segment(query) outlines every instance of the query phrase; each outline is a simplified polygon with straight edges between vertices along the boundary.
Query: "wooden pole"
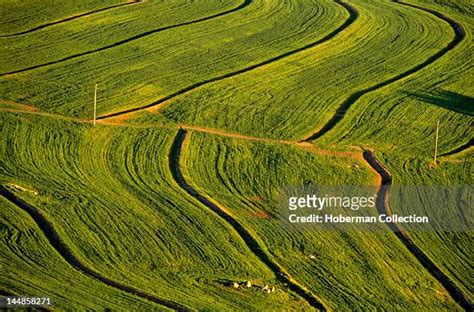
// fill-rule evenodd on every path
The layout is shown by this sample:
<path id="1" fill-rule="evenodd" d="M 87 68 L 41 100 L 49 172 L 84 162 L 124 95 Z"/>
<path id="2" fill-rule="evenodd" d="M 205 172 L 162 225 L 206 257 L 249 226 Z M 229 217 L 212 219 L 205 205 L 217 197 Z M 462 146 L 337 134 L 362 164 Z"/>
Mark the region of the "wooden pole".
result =
<path id="1" fill-rule="evenodd" d="M 434 159 L 434 165 L 438 164 L 437 163 L 438 146 L 439 134 L 439 130 L 440 122 L 439 120 L 437 121 L 436 132 L 435 146 Z"/>
<path id="2" fill-rule="evenodd" d="M 97 104 L 96 106 L 97 102 L 97 83 L 95 84 L 94 95 L 94 111 L 93 124 L 96 125 L 96 112 Z"/>

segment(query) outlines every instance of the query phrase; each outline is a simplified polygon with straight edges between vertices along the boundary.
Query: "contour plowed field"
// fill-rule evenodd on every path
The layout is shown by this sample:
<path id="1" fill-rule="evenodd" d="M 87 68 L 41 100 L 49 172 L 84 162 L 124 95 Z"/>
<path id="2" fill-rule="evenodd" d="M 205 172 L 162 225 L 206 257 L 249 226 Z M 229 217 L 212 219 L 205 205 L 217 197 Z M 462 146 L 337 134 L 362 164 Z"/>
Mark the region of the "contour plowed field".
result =
<path id="1" fill-rule="evenodd" d="M 384 186 L 465 186 L 472 191 L 474 172 L 473 47 L 474 8 L 468 0 L 301 0 L 39 1 L 0 0 L 0 241 L 0 295 L 52 297 L 52 310 L 304 311 L 320 310 L 351 311 L 381 310 L 472 311 L 474 296 L 472 211 L 460 211 L 470 225 L 466 231 L 413 232 L 399 225 L 387 224 L 382 231 L 354 230 L 296 230 L 285 227 L 280 217 L 284 188 L 313 185 L 340 186 L 370 186 L 378 196 L 378 214 L 410 214 L 409 208 L 397 206 Z M 440 125 L 437 138 L 437 163 L 433 163 L 436 123 Z M 98 85 L 96 119 L 94 123 L 94 84 Z"/>

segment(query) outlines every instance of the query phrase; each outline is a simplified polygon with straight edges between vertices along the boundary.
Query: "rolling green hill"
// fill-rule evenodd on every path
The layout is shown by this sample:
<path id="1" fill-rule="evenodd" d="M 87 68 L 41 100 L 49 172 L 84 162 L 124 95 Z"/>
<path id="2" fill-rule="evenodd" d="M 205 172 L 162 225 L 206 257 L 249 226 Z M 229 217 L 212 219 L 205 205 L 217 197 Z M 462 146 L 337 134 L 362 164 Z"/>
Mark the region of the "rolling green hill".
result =
<path id="1" fill-rule="evenodd" d="M 474 6 L 467 0 L 309 0 L 31 1 L 0 0 L 0 241 L 0 294 L 51 297 L 54 310 L 305 311 L 319 310 L 352 311 L 381 310 L 472 311 L 474 298 L 472 212 L 461 211 L 471 223 L 470 231 L 392 232 L 388 225 L 381 231 L 296 230 L 287 228 L 280 219 L 282 195 L 286 186 L 371 186 L 379 197 L 378 212 L 411 213 L 394 202 L 381 186 L 427 185 L 472 186 L 474 174 L 473 45 Z M 94 84 L 98 83 L 97 124 L 93 123 Z M 440 121 L 437 163 L 433 163 L 436 125 Z"/>
<path id="2" fill-rule="evenodd" d="M 95 127 L 67 122 L 55 122 L 39 117 L 19 125 L 18 118 L 5 116 L 3 132 L 12 134 L 2 143 L 7 161 L 3 162 L 2 182 L 19 196 L 36 207 L 43 213 L 75 255 L 84 263 L 106 277 L 159 296 L 177 301 L 183 304 L 201 308 L 213 306 L 215 310 L 226 309 L 245 309 L 268 306 L 278 310 L 290 301 L 297 308 L 305 305 L 282 289 L 270 297 L 254 289 L 233 290 L 226 281 L 242 282 L 248 280 L 258 283 L 274 283 L 275 277 L 243 244 L 239 236 L 180 189 L 172 179 L 169 170 L 167 156 L 173 137 L 173 131 L 111 127 Z"/>
<path id="3" fill-rule="evenodd" d="M 361 160 L 316 154 L 307 151 L 261 143 L 248 144 L 231 139 L 220 139 L 207 135 L 193 135 L 188 140 L 182 163 L 190 180 L 202 191 L 227 207 L 245 224 L 256 231 L 268 245 L 273 255 L 282 261 L 289 268 L 291 273 L 330 301 L 332 307 L 337 310 L 382 308 L 390 310 L 429 309 L 451 309 L 455 307 L 443 292 L 441 288 L 404 248 L 391 233 L 312 231 L 295 232 L 282 227 L 280 221 L 280 194 L 282 186 L 311 184 L 318 185 L 364 185 L 374 180 L 374 175 Z"/>

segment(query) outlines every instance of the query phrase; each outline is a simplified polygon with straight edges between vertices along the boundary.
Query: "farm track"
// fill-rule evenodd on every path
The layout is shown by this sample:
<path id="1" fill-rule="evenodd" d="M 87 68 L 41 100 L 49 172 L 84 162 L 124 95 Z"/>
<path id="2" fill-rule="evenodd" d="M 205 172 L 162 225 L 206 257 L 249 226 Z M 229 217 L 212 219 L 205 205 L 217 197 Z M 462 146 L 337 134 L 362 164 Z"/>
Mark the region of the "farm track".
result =
<path id="1" fill-rule="evenodd" d="M 0 290 L 0 296 L 11 297 L 21 297 L 11 292 L 1 289 Z M 49 308 L 41 307 L 37 307 L 39 308 L 35 308 L 39 311 L 55 311 Z M 5 311 L 7 311 L 6 309 L 5 307 Z"/>
<path id="2" fill-rule="evenodd" d="M 474 304 L 469 300 L 462 290 L 458 288 L 456 284 L 445 274 L 441 270 L 416 244 L 402 228 L 395 223 L 388 223 L 388 225 L 391 230 L 405 246 L 417 259 L 433 277 L 437 279 L 450 295 L 461 307 L 467 311 L 474 311 Z M 378 172 L 381 178 L 381 183 L 376 201 L 379 214 L 393 215 L 390 206 L 390 187 L 392 184 L 392 176 L 383 166 L 378 160 L 373 152 L 365 149 L 363 155 L 368 165 Z"/>
<path id="3" fill-rule="evenodd" d="M 0 73 L 0 76 L 4 76 L 9 75 L 20 73 L 44 67 L 53 65 L 74 59 L 81 57 L 113 48 L 145 37 L 153 34 L 171 29 L 194 24 L 206 21 L 229 14 L 240 10 L 246 7 L 251 4 L 254 0 L 244 0 L 240 5 L 229 10 L 218 13 L 213 15 L 182 23 L 163 27 L 145 32 L 111 44 L 92 50 L 72 55 L 58 60 L 36 65 L 22 69 L 12 71 L 4 73 Z"/>
<path id="4" fill-rule="evenodd" d="M 189 194 L 215 213 L 230 225 L 240 236 L 251 251 L 268 267 L 273 271 L 277 279 L 284 284 L 290 289 L 307 301 L 311 306 L 319 310 L 326 311 L 330 310 L 322 300 L 291 277 L 281 265 L 271 258 L 267 251 L 265 251 L 255 237 L 223 207 L 215 203 L 197 191 L 189 184 L 185 180 L 181 172 L 180 165 L 180 159 L 182 147 L 186 137 L 187 130 L 180 129 L 177 134 L 174 141 L 169 154 L 169 164 L 172 175 L 179 186 Z"/>
<path id="5" fill-rule="evenodd" d="M 139 0 L 134 0 L 128 2 L 110 6 L 78 14 L 62 19 L 52 22 L 47 23 L 27 30 L 15 33 L 3 35 L 0 35 L 0 38 L 6 38 L 26 34 L 52 26 L 67 22 L 76 19 L 87 16 L 97 13 L 125 6 L 143 3 L 143 1 Z"/>
<path id="6" fill-rule="evenodd" d="M 314 307 L 323 310 L 327 309 L 320 299 L 297 282 L 260 247 L 259 243 L 246 228 L 236 220 L 224 209 L 196 191 L 183 178 L 179 165 L 181 149 L 186 137 L 186 130 L 180 129 L 177 134 L 170 153 L 170 169 L 175 180 L 184 190 L 218 215 L 234 228 L 252 252 L 260 258 L 276 275 L 281 282 L 288 284 L 289 288 L 306 300 Z M 186 129 L 249 140 L 288 144 L 301 147 L 306 147 L 305 143 L 317 139 L 331 130 L 345 115 L 348 109 L 364 95 L 405 78 L 428 66 L 433 63 L 455 47 L 464 39 L 465 35 L 463 28 L 455 21 L 436 11 L 405 3 L 394 0 L 393 2 L 415 8 L 432 14 L 448 23 L 454 31 L 455 37 L 448 45 L 422 63 L 390 79 L 350 95 L 337 110 L 335 115 L 318 131 L 299 142 L 256 138 L 236 134 L 222 133 L 222 131 L 197 128 L 190 126 L 182 126 Z M 82 268 L 80 263 L 61 240 L 48 221 L 32 206 L 33 214 L 16 202 L 22 203 L 21 199 L 12 200 L 4 194 L 4 188 L 0 185 L 0 193 L 5 197 L 27 211 L 35 220 L 42 229 L 50 242 L 67 261 L 76 268 L 109 285 L 177 310 L 188 310 L 179 304 L 155 297 L 156 301 L 146 296 L 153 296 L 109 280 L 86 267 Z M 102 116 L 98 118 L 102 120 L 113 117 L 122 116 L 156 106 L 204 85 L 235 76 L 271 63 L 314 46 L 330 39 L 352 23 L 358 15 L 354 8 L 337 0 L 335 2 L 345 7 L 350 15 L 348 19 L 334 31 L 327 36 L 306 46 L 286 53 L 258 64 L 224 75 L 195 84 L 148 105 Z M 465 295 L 448 276 L 446 276 L 397 224 L 388 224 L 391 230 L 426 269 L 429 273 L 439 281 L 457 303 L 467 311 L 473 311 L 473 305 Z M 389 204 L 389 187 L 392 183 L 392 178 L 390 174 L 381 164 L 372 152 L 364 151 L 363 156 L 369 166 L 379 174 L 382 182 L 379 191 L 377 207 L 380 213 L 392 214 Z M 439 156 L 450 156 L 470 148 L 473 144 L 472 138 L 468 143 Z M 32 67 L 23 71 L 54 64 L 77 57 L 101 51 L 114 46 L 110 46 L 105 48 L 50 63 Z M 39 222 L 45 223 L 52 232 L 48 235 Z M 38 220 L 32 215 L 36 212 L 40 216 Z M 179 24 L 169 28 L 181 26 L 186 24 Z M 65 257 L 72 257 L 72 263 Z M 219 16 L 229 13 L 222 12 Z M 198 22 L 194 21 L 187 24 Z"/>
<path id="7" fill-rule="evenodd" d="M 181 129 L 210 134 L 222 137 L 233 138 L 241 140 L 249 141 L 254 142 L 262 142 L 270 144 L 280 144 L 292 146 L 296 147 L 315 154 L 336 157 L 340 157 L 356 159 L 363 160 L 362 155 L 358 153 L 350 151 L 344 151 L 328 150 L 322 149 L 317 147 L 312 144 L 307 143 L 303 143 L 296 141 L 286 140 L 282 140 L 266 138 L 256 137 L 223 131 L 218 129 L 205 128 L 189 125 L 181 124 L 177 126 Z"/>
<path id="8" fill-rule="evenodd" d="M 304 149 L 312 153 L 333 156 L 365 160 L 369 167 L 380 176 L 381 186 L 378 193 L 378 205 L 379 213 L 392 214 L 388 201 L 389 195 L 387 187 L 391 185 L 392 179 L 390 174 L 375 157 L 374 153 L 366 150 L 362 155 L 354 152 L 341 152 L 318 149 L 312 144 L 305 142 L 269 139 L 243 135 L 236 133 L 230 133 L 217 129 L 210 129 L 184 125 L 178 125 L 165 128 L 174 128 L 179 127 L 178 133 L 173 144 L 169 160 L 172 174 L 177 183 L 188 193 L 229 223 L 238 233 L 247 245 L 276 275 L 284 283 L 289 283 L 290 288 L 317 307 L 323 304 L 320 300 L 291 278 L 277 263 L 273 262 L 265 252 L 260 248 L 259 244 L 247 230 L 222 208 L 215 204 L 192 188 L 184 179 L 179 168 L 179 161 L 181 150 L 187 131 L 193 131 L 231 138 L 235 138 L 250 141 L 289 145 Z M 406 247 L 428 271 L 432 275 L 439 281 L 457 303 L 467 311 L 472 311 L 473 305 L 469 300 L 450 278 L 445 275 L 417 246 L 403 230 L 395 224 L 389 224 L 390 228 Z M 124 124 L 111 124 L 100 121 L 106 125 L 117 126 L 134 127 L 134 125 Z M 18 111 L 14 112 L 44 115 L 36 111 Z M 91 120 L 76 119 L 77 122 L 91 123 Z M 0 185 L 0 193 L 6 197 L 3 193 L 4 188 Z M 47 113 L 47 117 L 53 118 L 56 116 Z M 455 150 L 463 150 L 463 146 Z"/>
<path id="9" fill-rule="evenodd" d="M 0 289 L 0 296 L 11 297 L 21 297 L 11 292 Z M 55 311 L 49 308 L 41 307 L 37 307 L 39 308 L 35 308 L 39 311 Z M 6 309 L 6 307 L 4 311 L 8 311 Z"/>
<path id="10" fill-rule="evenodd" d="M 135 112 L 140 111 L 160 105 L 179 96 L 209 84 L 227 79 L 259 68 L 278 61 L 328 41 L 352 24 L 358 18 L 358 13 L 355 8 L 339 0 L 334 0 L 334 2 L 341 6 L 349 13 L 349 17 L 341 25 L 324 37 L 299 48 L 286 52 L 282 54 L 256 64 L 225 74 L 199 82 L 182 89 L 159 100 L 144 106 L 134 108 L 101 116 L 97 119 L 104 119 L 126 115 Z"/>
<path id="11" fill-rule="evenodd" d="M 153 295 L 112 280 L 91 269 L 83 263 L 74 255 L 72 251 L 64 242 L 58 234 L 51 223 L 38 209 L 19 198 L 2 185 L 0 185 L 0 194 L 5 198 L 29 214 L 39 227 L 50 243 L 67 262 L 73 267 L 79 271 L 107 285 L 148 300 L 168 308 L 178 311 L 190 311 L 190 309 L 178 303 L 165 299 Z"/>
<path id="12" fill-rule="evenodd" d="M 151 126 L 128 123 L 124 123 L 101 120 L 97 124 L 108 126 L 139 128 L 182 129 L 224 137 L 237 139 L 254 142 L 262 142 L 272 144 L 278 144 L 289 145 L 320 155 L 324 155 L 338 157 L 343 157 L 363 160 L 362 155 L 358 153 L 350 151 L 345 151 L 327 150 L 319 148 L 312 144 L 305 142 L 302 143 L 297 141 L 287 140 L 282 140 L 260 137 L 256 137 L 235 133 L 225 131 L 220 129 L 206 128 L 184 124 L 180 124 L 165 126 Z M 54 119 L 81 123 L 92 124 L 92 120 L 60 115 L 33 110 L 34 107 L 28 107 L 28 109 L 0 108 L 0 111 L 15 113 L 36 115 Z M 25 104 L 16 103 L 20 106 Z"/>
<path id="13" fill-rule="evenodd" d="M 465 38 L 465 32 L 461 25 L 452 19 L 443 14 L 431 9 L 425 8 L 415 5 L 402 2 L 398 0 L 392 0 L 392 2 L 414 8 L 431 14 L 449 24 L 453 30 L 455 35 L 451 42 L 447 46 L 443 48 L 423 62 L 402 73 L 384 81 L 362 90 L 360 90 L 350 95 L 339 107 L 331 118 L 321 128 L 307 137 L 301 140 L 301 142 L 307 142 L 316 140 L 334 128 L 345 116 L 349 108 L 364 95 L 382 88 L 390 84 L 406 78 L 432 64 L 454 48 Z"/>
<path id="14" fill-rule="evenodd" d="M 464 152 L 466 150 L 467 150 L 473 146 L 474 146 L 474 139 L 473 137 L 470 141 L 465 144 L 458 147 L 450 151 L 440 155 L 441 156 L 452 156 L 456 154 Z"/>

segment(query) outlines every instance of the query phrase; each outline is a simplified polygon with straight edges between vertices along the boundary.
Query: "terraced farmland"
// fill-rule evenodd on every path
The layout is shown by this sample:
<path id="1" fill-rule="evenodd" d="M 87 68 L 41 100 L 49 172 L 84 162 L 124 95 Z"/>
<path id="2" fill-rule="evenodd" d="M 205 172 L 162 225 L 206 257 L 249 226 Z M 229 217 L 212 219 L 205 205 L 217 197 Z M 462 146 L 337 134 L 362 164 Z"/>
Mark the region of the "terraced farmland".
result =
<path id="1" fill-rule="evenodd" d="M 52 310 L 302 311 L 321 310 L 350 311 L 381 310 L 472 311 L 474 298 L 472 202 L 460 206 L 468 227 L 462 231 L 410 231 L 399 225 L 387 224 L 382 232 L 363 229 L 294 231 L 284 226 L 281 219 L 281 202 L 285 187 L 349 185 L 374 188 L 379 213 L 409 214 L 409 209 L 398 207 L 384 186 L 464 186 L 472 191 L 474 126 L 473 49 L 474 7 L 468 0 L 292 0 L 48 1 L 0 1 L 0 112 L 1 120 L 0 177 L 0 241 L 0 295 L 52 298 Z M 440 125 L 437 143 L 437 163 L 433 163 L 437 121 Z M 94 122 L 94 84 L 98 85 L 96 118 Z"/>

